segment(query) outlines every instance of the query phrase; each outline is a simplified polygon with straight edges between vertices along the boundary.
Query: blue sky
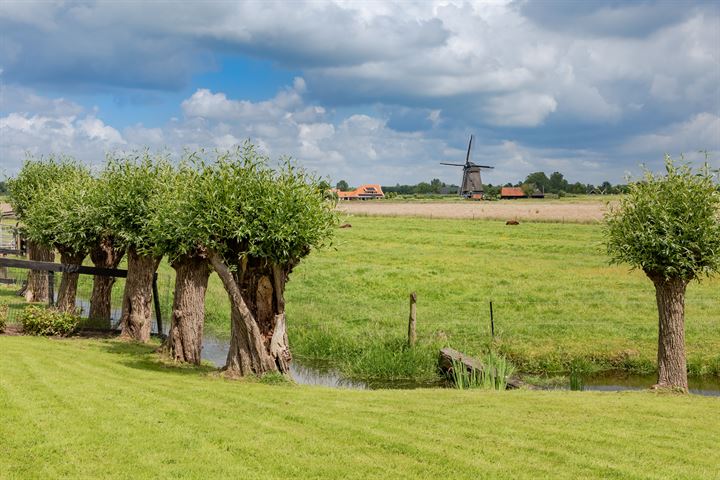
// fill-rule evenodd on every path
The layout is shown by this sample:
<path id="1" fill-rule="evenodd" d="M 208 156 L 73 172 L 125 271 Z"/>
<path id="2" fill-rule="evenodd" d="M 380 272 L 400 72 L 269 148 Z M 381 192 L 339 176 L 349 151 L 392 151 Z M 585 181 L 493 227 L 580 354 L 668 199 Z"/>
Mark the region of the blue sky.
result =
<path id="1" fill-rule="evenodd" d="M 355 2 L 346 0 L 302 2 L 42 2 L 4 0 L 0 5 L 0 174 L 13 175 L 27 154 L 67 153 L 89 163 L 101 163 L 106 151 L 149 147 L 181 151 L 184 147 L 225 148 L 249 138 L 273 158 L 286 154 L 332 180 L 346 179 L 351 183 L 411 183 L 436 177 L 457 183 L 458 172 L 438 162 L 462 160 L 469 135 L 475 133 L 474 161 L 497 166 L 485 179 L 493 184 L 519 180 L 531 171 L 562 172 L 572 181 L 620 183 L 626 174 L 638 175 L 640 163 L 659 169 L 665 152 L 699 163 L 699 150 L 709 150 L 713 167 L 720 167 L 720 6 L 717 2 L 609 1 L 453 1 Z"/>

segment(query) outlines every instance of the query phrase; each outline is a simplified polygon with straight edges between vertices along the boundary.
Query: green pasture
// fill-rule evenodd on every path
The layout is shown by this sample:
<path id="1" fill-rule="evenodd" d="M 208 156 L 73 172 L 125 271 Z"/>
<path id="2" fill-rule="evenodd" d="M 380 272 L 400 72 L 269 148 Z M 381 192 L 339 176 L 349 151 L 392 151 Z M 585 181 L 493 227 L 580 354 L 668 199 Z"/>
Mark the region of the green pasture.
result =
<path id="1" fill-rule="evenodd" d="M 436 478 L 469 479 L 538 478 L 707 479 L 718 478 L 717 446 L 720 442 L 717 399 L 684 395 L 550 391 L 460 391 L 447 389 L 398 391 L 361 391 L 225 380 L 205 368 L 175 367 L 162 362 L 150 346 L 107 340 L 56 339 L 0 336 L 0 479 L 64 478 L 314 478 Z"/>
<path id="2" fill-rule="evenodd" d="M 331 364 L 347 375 L 360 379 L 399 379 L 431 380 L 436 377 L 435 368 L 438 348 L 447 345 L 476 356 L 492 348 L 508 356 L 522 372 L 554 375 L 572 369 L 590 371 L 619 369 L 639 373 L 654 372 L 657 343 L 657 318 L 653 286 L 641 272 L 630 272 L 625 266 L 609 266 L 603 250 L 600 226 L 588 224 L 528 223 L 510 227 L 499 221 L 366 217 L 349 217 L 352 228 L 338 230 L 333 248 L 314 252 L 296 268 L 286 289 L 290 344 L 296 356 Z M 687 297 L 686 340 L 690 375 L 720 375 L 720 277 L 690 284 Z M 223 337 L 229 334 L 229 302 L 219 279 L 213 274 L 208 290 L 206 331 Z M 406 349 L 408 294 L 414 290 L 418 295 L 418 347 Z M 173 270 L 164 262 L 158 270 L 165 322 L 169 321 L 173 284 Z M 496 338 L 490 336 L 489 300 L 493 301 Z M 121 280 L 115 287 L 114 302 L 121 302 Z M 84 276 L 80 289 L 90 290 L 90 278 Z"/>

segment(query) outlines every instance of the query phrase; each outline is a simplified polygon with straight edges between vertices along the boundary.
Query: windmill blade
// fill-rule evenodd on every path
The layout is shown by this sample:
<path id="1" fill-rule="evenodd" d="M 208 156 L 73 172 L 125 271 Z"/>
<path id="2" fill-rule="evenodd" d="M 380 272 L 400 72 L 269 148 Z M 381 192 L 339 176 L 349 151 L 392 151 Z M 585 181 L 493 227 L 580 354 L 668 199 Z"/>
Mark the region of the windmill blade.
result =
<path id="1" fill-rule="evenodd" d="M 466 165 L 470 163 L 469 160 L 472 144 L 473 139 L 473 135 L 471 135 L 468 147 L 466 158 Z"/>
<path id="2" fill-rule="evenodd" d="M 451 163 L 440 162 L 441 165 L 457 166 L 461 166 L 462 167 L 466 166 L 465 164 L 461 164 Z"/>
<path id="3" fill-rule="evenodd" d="M 496 168 L 494 166 L 480 165 L 475 165 L 478 167 L 488 169 L 492 169 Z"/>

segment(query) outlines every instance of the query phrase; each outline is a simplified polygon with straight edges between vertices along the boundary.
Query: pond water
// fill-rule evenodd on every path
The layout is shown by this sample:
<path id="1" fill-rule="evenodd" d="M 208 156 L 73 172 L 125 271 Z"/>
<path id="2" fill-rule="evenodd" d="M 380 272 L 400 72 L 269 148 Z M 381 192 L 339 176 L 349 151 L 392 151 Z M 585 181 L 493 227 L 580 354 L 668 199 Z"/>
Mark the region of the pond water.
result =
<path id="1" fill-rule="evenodd" d="M 329 365 L 296 358 L 291 362 L 290 375 L 296 383 L 306 385 L 317 385 L 338 388 L 363 389 L 388 389 L 440 388 L 446 386 L 444 382 L 440 380 L 428 383 L 415 382 L 406 380 L 358 381 L 345 378 Z M 618 391 L 647 389 L 656 383 L 656 376 L 628 375 L 621 372 L 586 377 L 582 379 L 582 390 L 589 391 Z M 224 365 L 226 360 L 229 344 L 228 340 L 208 335 L 204 337 L 202 357 L 220 367 Z M 707 396 L 713 396 L 720 397 L 720 377 L 689 378 L 689 389 L 691 393 Z M 568 385 L 553 388 L 564 389 L 570 389 Z"/>

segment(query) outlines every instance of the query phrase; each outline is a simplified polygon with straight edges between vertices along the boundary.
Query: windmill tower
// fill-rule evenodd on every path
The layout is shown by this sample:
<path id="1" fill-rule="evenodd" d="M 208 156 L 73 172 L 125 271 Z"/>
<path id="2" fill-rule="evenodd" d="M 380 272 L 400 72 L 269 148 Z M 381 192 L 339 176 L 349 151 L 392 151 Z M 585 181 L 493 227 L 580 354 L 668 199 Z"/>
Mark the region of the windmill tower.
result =
<path id="1" fill-rule="evenodd" d="M 481 169 L 492 169 L 495 167 L 483 165 L 478 165 L 469 161 L 473 139 L 473 136 L 471 135 L 466 156 L 466 162 L 463 164 L 447 163 L 441 162 L 442 165 L 459 166 L 463 167 L 463 176 L 459 191 L 459 195 L 466 198 L 474 198 L 478 199 L 482 198 L 484 191 L 482 183 L 481 174 Z"/>

